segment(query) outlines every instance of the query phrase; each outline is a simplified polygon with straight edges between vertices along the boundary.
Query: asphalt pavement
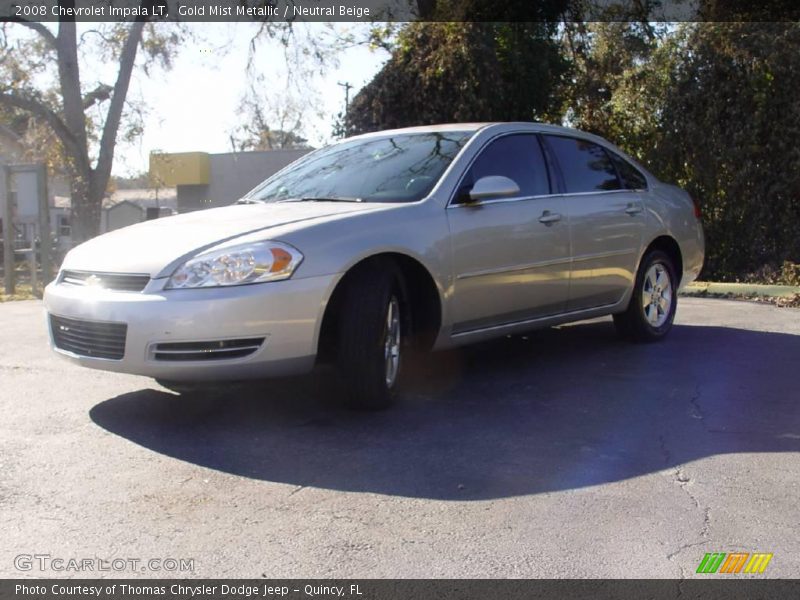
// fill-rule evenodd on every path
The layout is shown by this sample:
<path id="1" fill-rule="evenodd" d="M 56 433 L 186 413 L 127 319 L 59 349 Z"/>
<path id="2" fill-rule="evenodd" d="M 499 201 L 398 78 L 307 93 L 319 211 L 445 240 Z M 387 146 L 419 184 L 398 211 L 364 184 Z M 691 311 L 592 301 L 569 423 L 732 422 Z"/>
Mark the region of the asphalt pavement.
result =
<path id="1" fill-rule="evenodd" d="M 706 552 L 766 552 L 774 555 L 762 577 L 796 577 L 800 569 L 800 379 L 800 310 L 747 302 L 681 298 L 675 327 L 664 343 L 636 346 L 617 340 L 610 318 L 534 332 L 432 356 L 415 368 L 414 377 L 396 408 L 373 415 L 340 410 L 330 399 L 326 373 L 200 398 L 177 396 L 145 378 L 85 370 L 60 359 L 48 350 L 43 310 L 39 302 L 0 303 L 0 577 L 401 577 L 593 577 L 705 577 L 694 572 Z M 76 571 L 69 559 L 94 561 L 95 567 L 128 561 L 122 571 Z"/>

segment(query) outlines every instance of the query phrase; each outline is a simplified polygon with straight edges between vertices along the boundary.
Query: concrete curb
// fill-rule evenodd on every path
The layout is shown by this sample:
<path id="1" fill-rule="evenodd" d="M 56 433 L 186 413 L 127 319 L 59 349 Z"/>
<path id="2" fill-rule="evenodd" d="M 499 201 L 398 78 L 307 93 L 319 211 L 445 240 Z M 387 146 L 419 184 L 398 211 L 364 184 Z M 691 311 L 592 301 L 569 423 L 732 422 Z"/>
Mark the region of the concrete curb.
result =
<path id="1" fill-rule="evenodd" d="M 694 296 L 713 295 L 732 295 L 774 297 L 791 297 L 796 294 L 800 294 L 800 286 L 771 285 L 755 284 L 733 283 L 699 282 L 693 282 L 681 290 L 682 295 Z"/>

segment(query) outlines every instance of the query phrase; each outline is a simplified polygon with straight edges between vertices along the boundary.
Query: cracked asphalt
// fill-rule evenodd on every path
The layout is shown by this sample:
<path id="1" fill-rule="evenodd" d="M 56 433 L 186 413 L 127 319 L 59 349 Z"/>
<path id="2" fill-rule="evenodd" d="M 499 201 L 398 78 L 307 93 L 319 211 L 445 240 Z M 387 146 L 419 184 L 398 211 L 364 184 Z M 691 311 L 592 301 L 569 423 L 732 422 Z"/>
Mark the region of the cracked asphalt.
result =
<path id="1" fill-rule="evenodd" d="M 327 373 L 201 398 L 172 395 L 149 379 L 80 369 L 49 353 L 40 302 L 0 304 L 0 576 L 393 577 L 582 577 L 692 578 L 705 552 L 769 552 L 775 555 L 762 577 L 795 577 L 800 570 L 800 406 L 800 311 L 746 302 L 681 298 L 674 332 L 661 344 L 637 346 L 618 341 L 607 318 L 495 341 L 431 357 L 417 365 L 399 406 L 377 415 L 342 411 L 330 401 Z M 122 572 L 18 571 L 13 560 L 20 554 L 47 554 L 55 558 L 194 558 L 194 572 Z"/>

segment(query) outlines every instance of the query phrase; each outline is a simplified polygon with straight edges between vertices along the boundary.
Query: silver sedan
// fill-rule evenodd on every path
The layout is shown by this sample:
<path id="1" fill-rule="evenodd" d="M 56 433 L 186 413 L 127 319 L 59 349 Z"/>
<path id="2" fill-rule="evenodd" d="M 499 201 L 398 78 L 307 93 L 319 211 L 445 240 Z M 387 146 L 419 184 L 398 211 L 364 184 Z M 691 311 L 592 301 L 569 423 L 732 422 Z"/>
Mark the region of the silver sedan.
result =
<path id="1" fill-rule="evenodd" d="M 637 341 L 663 340 L 674 320 L 678 287 L 696 279 L 704 260 L 704 239 L 698 208 L 686 192 L 660 181 L 616 147 L 601 138 L 568 128 L 526 123 L 432 125 L 353 137 L 310 153 L 264 182 L 234 205 L 142 223 L 95 238 L 71 250 L 45 296 L 52 346 L 57 353 L 85 367 L 152 376 L 170 388 L 307 372 L 321 359 L 336 365 L 348 405 L 367 409 L 387 406 L 394 397 L 408 351 L 434 350 L 576 320 L 611 314 L 622 336 Z"/>

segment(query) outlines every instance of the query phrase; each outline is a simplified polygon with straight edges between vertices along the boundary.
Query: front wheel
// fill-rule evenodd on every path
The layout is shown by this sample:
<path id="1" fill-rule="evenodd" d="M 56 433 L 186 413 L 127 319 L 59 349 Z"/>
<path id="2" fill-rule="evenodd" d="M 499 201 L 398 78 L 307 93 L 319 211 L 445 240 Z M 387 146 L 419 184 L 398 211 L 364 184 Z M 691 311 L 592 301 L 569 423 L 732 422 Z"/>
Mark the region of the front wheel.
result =
<path id="1" fill-rule="evenodd" d="M 651 342 L 663 339 L 672 327 L 677 305 L 677 280 L 672 259 L 666 253 L 656 250 L 647 254 L 641 262 L 637 275 L 632 296 L 626 312 L 614 315 L 615 326 L 622 337 L 640 342 Z"/>
<path id="2" fill-rule="evenodd" d="M 409 315 L 404 299 L 402 280 L 398 271 L 390 261 L 383 261 L 363 267 L 347 284 L 339 318 L 336 362 L 344 387 L 344 403 L 353 409 L 376 410 L 388 407 L 393 401 L 403 369 L 403 353 L 407 346 L 406 333 L 409 329 Z"/>

